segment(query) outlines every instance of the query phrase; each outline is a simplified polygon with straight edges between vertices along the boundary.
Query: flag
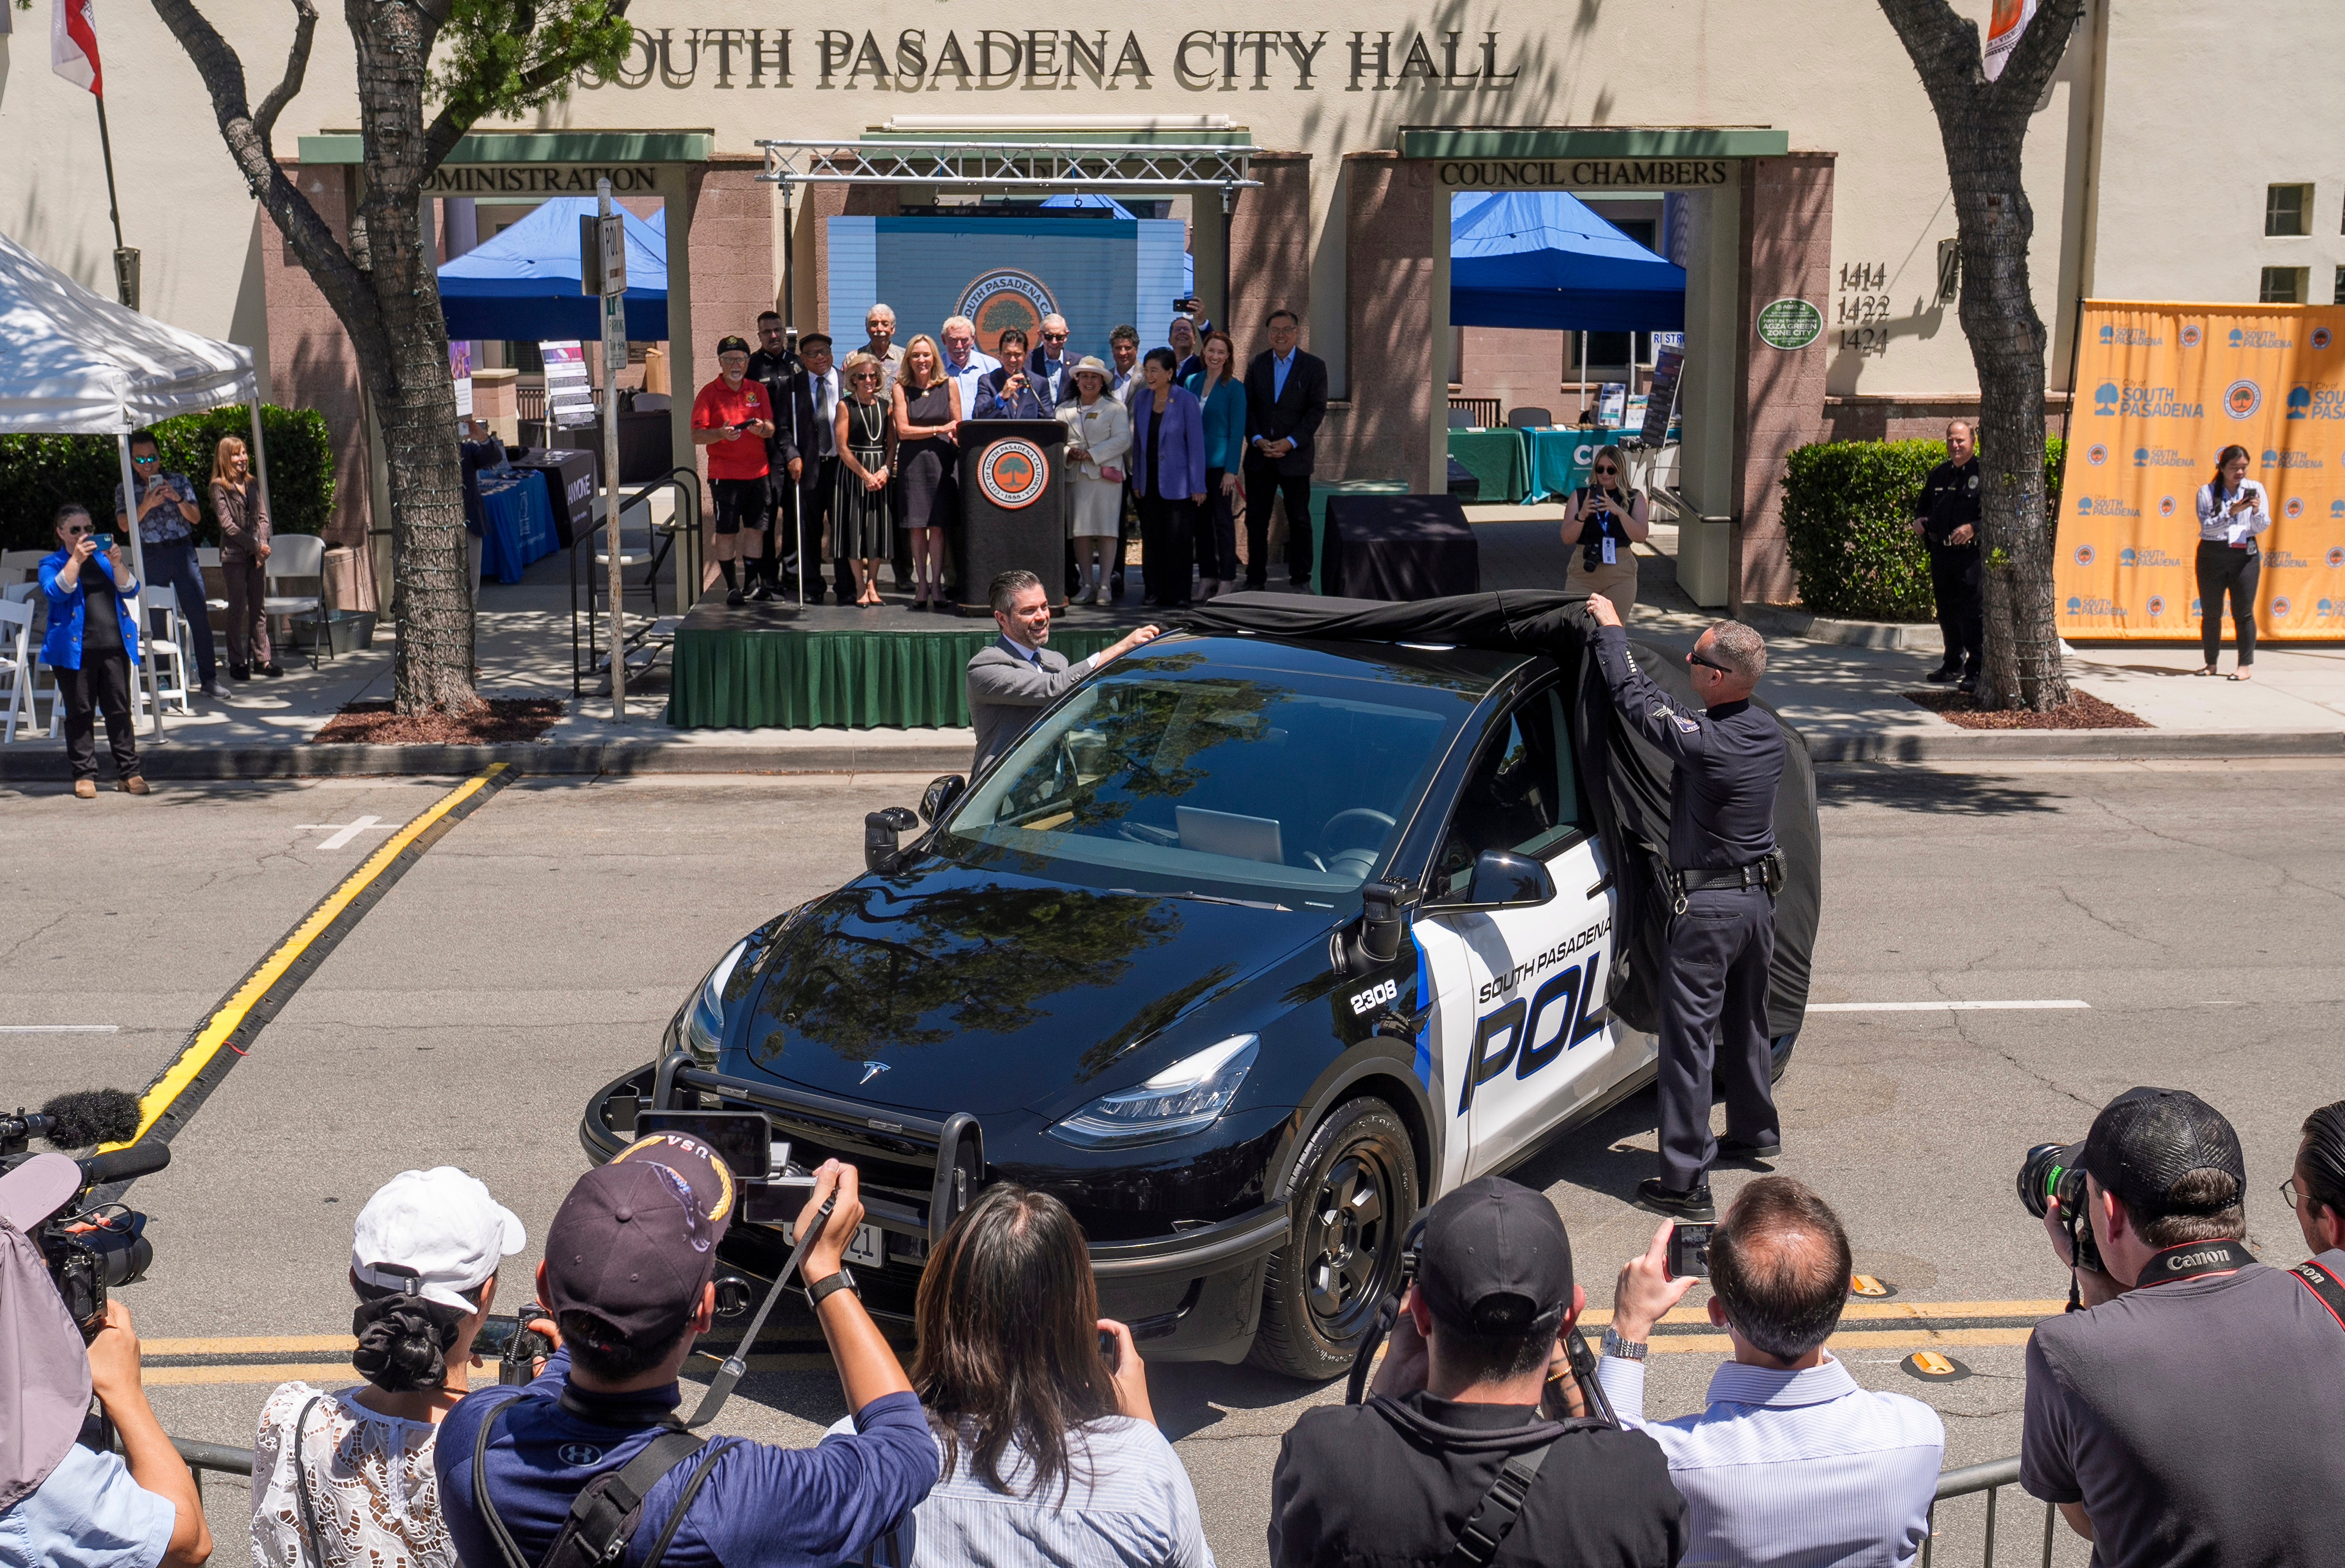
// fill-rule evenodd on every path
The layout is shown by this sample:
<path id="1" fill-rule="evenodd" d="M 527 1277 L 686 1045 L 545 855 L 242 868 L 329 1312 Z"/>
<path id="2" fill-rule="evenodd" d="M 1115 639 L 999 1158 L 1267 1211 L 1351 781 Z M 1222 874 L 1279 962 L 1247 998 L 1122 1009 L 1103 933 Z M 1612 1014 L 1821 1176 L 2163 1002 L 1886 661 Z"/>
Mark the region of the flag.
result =
<path id="1" fill-rule="evenodd" d="M 1984 75 L 1990 81 L 1997 79 L 2010 55 L 2017 46 L 2036 9 L 2035 0 L 1994 0 L 1983 63 Z"/>
<path id="2" fill-rule="evenodd" d="M 103 98 L 102 76 L 94 23 L 94 0 L 53 0 L 52 52 L 53 69 L 61 76 Z"/>

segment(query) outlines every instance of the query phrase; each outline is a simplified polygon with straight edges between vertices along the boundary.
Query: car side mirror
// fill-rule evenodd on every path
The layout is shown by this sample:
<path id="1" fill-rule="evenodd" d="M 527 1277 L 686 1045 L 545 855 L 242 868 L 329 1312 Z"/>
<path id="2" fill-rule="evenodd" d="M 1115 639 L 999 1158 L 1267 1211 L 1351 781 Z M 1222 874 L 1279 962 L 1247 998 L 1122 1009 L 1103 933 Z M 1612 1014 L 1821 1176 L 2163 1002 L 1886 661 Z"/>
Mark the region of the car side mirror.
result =
<path id="1" fill-rule="evenodd" d="M 1372 881 L 1362 885 L 1363 911 L 1355 937 L 1350 945 L 1349 971 L 1362 975 L 1393 962 L 1397 956 L 1407 921 L 1400 905 L 1406 891 L 1399 884 L 1388 881 Z"/>
<path id="2" fill-rule="evenodd" d="M 934 825 L 967 790 L 967 780 L 962 775 L 947 775 L 933 779 L 924 791 L 919 813 L 924 822 Z"/>
<path id="3" fill-rule="evenodd" d="M 1477 855 L 1473 867 L 1466 903 L 1468 908 L 1486 909 L 1528 907 L 1546 904 L 1556 896 L 1556 887 L 1545 865 L 1537 860 L 1497 850 L 1485 850 Z"/>
<path id="4" fill-rule="evenodd" d="M 898 839 L 901 832 L 919 826 L 919 820 L 912 811 L 901 807 L 889 807 L 866 816 L 865 859 L 868 871 L 877 873 L 892 870 L 898 851 Z"/>

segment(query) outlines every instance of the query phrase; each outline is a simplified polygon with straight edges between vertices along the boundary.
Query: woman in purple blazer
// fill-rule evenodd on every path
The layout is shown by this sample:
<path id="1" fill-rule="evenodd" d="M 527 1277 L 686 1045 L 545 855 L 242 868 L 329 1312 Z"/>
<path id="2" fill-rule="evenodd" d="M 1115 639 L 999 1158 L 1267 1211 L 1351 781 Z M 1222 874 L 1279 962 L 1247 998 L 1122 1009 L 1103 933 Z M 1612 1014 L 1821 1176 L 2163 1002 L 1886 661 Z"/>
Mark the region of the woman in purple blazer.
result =
<path id="1" fill-rule="evenodd" d="M 1143 571 L 1148 602 L 1165 608 L 1188 607 L 1194 561 L 1193 529 L 1197 509 L 1207 500 L 1206 455 L 1201 404 L 1193 393 L 1175 383 L 1176 360 L 1170 348 L 1151 349 L 1142 364 L 1143 385 L 1132 394 L 1132 482 L 1142 531 Z"/>

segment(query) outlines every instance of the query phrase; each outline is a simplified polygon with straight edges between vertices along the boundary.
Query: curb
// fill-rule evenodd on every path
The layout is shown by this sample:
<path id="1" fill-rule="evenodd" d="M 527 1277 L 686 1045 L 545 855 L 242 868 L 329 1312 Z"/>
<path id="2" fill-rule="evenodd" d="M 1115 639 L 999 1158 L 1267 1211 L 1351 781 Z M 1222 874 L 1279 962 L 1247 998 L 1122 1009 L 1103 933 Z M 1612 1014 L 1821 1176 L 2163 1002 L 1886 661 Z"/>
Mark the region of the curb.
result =
<path id="1" fill-rule="evenodd" d="M 2024 760 L 2148 760 L 2179 759 L 2241 759 L 2345 756 L 2345 731 L 2231 732 L 2126 729 L 2061 731 L 1969 731 L 1949 725 L 1944 731 L 1804 737 L 1814 762 L 1954 761 L 1981 763 Z"/>
<path id="2" fill-rule="evenodd" d="M 845 743 L 787 748 L 667 743 L 593 743 L 576 744 L 511 743 L 486 745 L 303 744 L 281 747 L 155 748 L 141 752 L 142 773 L 157 780 L 280 779 L 299 778 L 470 774 L 497 762 L 528 776 L 626 776 L 661 773 L 778 775 L 868 772 L 968 772 L 970 759 L 969 743 L 866 746 Z M 0 783 L 63 782 L 66 774 L 61 751 L 0 753 Z"/>
<path id="3" fill-rule="evenodd" d="M 1820 644 L 1882 650 L 1943 654 L 1944 640 L 1935 623 L 1878 623 L 1827 619 L 1792 607 L 1745 604 L 1742 619 L 1762 633 Z"/>

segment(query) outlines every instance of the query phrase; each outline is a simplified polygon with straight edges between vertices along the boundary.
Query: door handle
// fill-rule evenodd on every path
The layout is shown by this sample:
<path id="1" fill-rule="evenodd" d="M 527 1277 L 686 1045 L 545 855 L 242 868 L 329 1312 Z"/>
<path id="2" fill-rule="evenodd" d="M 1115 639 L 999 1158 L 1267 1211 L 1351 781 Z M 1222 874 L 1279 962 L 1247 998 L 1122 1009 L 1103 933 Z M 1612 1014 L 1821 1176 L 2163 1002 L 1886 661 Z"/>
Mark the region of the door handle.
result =
<path id="1" fill-rule="evenodd" d="M 1616 880 L 1612 872 L 1608 871 L 1596 882 L 1588 889 L 1585 896 L 1591 899 L 1613 887 Z"/>

